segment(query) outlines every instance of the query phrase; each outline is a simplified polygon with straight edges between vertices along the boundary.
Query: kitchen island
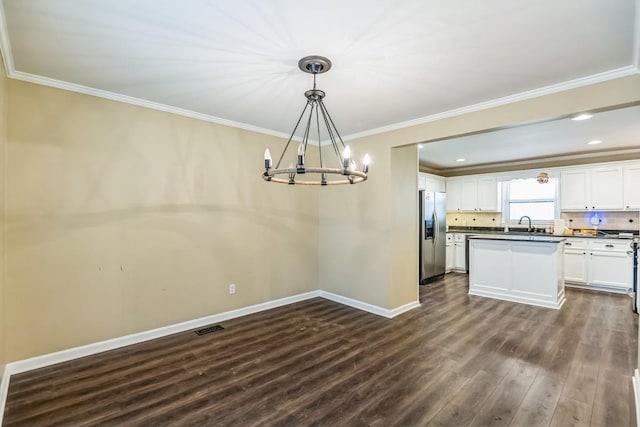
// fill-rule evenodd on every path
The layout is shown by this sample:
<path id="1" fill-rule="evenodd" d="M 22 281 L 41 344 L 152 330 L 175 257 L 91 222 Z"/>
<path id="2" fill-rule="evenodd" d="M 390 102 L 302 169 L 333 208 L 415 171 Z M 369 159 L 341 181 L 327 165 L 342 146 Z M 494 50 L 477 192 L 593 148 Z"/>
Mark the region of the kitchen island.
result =
<path id="1" fill-rule="evenodd" d="M 564 238 L 551 236 L 507 235 L 470 235 L 469 240 L 469 294 L 558 309 L 562 306 L 565 300 L 563 264 Z"/>

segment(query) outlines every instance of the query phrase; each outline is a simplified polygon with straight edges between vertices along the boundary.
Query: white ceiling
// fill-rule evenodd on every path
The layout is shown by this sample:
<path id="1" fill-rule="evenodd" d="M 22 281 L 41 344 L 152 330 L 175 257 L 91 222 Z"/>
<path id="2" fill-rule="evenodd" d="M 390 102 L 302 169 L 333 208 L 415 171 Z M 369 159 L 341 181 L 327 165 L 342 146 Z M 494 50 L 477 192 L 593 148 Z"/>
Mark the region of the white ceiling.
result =
<path id="1" fill-rule="evenodd" d="M 327 92 L 326 104 L 344 139 L 429 120 L 448 114 L 525 97 L 638 72 L 639 0 L 429 0 L 325 0 L 318 2 L 259 0 L 128 0 L 2 0 L 4 24 L 0 21 L 0 40 L 9 76 L 163 109 L 284 137 L 290 133 L 304 104 L 304 93 L 312 84 L 311 76 L 298 71 L 297 59 L 310 54 L 327 55 L 334 63 L 331 71 L 318 77 L 318 87 Z"/>
<path id="2" fill-rule="evenodd" d="M 540 123 L 520 126 L 483 133 L 420 144 L 419 155 L 421 166 L 445 173 L 468 170 L 480 167 L 489 167 L 509 163 L 517 160 L 522 164 L 537 164 L 562 158 L 597 158 L 605 153 L 609 154 L 631 152 L 640 158 L 640 105 L 613 110 L 593 113 L 592 118 L 582 121 L 574 121 L 571 117 Z M 601 144 L 591 145 L 586 143 L 599 139 Z M 465 159 L 458 163 L 457 159 Z"/>

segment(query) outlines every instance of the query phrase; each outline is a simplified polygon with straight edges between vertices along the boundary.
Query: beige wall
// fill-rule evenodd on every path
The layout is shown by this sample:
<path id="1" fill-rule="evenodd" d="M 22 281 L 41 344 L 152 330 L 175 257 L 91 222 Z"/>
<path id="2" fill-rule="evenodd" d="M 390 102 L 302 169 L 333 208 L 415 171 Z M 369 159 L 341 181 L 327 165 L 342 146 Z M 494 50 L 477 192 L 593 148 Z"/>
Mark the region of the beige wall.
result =
<path id="1" fill-rule="evenodd" d="M 418 165 L 417 148 L 413 146 L 391 150 L 394 141 L 387 134 L 349 143 L 356 159 L 369 152 L 372 161 L 369 178 L 364 184 L 320 192 L 319 287 L 324 290 L 388 309 L 394 308 L 416 300 L 418 275 L 417 268 L 417 171 Z"/>
<path id="2" fill-rule="evenodd" d="M 138 107 L 3 78 L 9 98 L 6 161 L 6 272 L 4 284 L 6 335 L 6 361 L 12 361 L 145 330 L 320 288 L 390 310 L 417 299 L 417 150 L 402 145 L 544 119 L 640 100 L 640 76 L 635 76 L 364 138 L 350 143 L 357 159 L 369 151 L 372 157 L 371 174 L 366 184 L 326 188 L 290 187 L 263 183 L 259 178 L 264 147 L 277 151 L 283 140 Z M 238 293 L 230 297 L 226 286 L 236 282 Z"/>
<path id="3" fill-rule="evenodd" d="M 377 146 L 360 144 L 350 144 L 354 158 L 359 164 L 366 151 L 373 158 L 368 180 L 362 184 L 329 188 L 319 193 L 320 209 L 319 256 L 319 285 L 320 289 L 386 308 L 390 306 L 390 289 L 389 284 L 391 248 L 385 238 L 389 236 L 392 216 L 392 200 L 383 197 L 389 194 L 391 154 L 389 149 L 379 151 Z"/>
<path id="4" fill-rule="evenodd" d="M 5 152 L 7 132 L 7 127 L 8 85 L 8 81 L 6 77 L 4 63 L 0 54 L 0 377 L 2 376 L 6 362 L 6 352 L 5 354 L 6 342 L 5 334 L 6 324 L 5 315 L 6 311 L 4 294 L 6 285 L 5 276 L 5 199 Z"/>
<path id="5" fill-rule="evenodd" d="M 320 268 L 319 287 L 359 300 L 391 309 L 415 300 L 415 283 L 409 283 L 406 271 L 399 271 L 396 259 L 417 259 L 417 233 L 412 233 L 409 227 L 399 227 L 396 219 L 392 218 L 392 212 L 402 202 L 396 194 L 415 187 L 416 162 L 407 161 L 405 167 L 412 168 L 415 182 L 402 184 L 394 177 L 399 173 L 391 169 L 401 167 L 399 162 L 391 161 L 391 149 L 395 147 L 491 129 L 549 119 L 572 114 L 640 101 L 640 75 L 632 76 L 450 118 L 363 138 L 349 143 L 358 152 L 369 151 L 372 155 L 371 175 L 367 183 L 358 188 L 320 193 L 320 239 L 319 260 Z M 403 222 L 417 222 L 416 196 L 408 195 L 404 204 L 411 217 L 403 218 Z M 415 238 L 415 245 L 406 243 Z"/>
<path id="6" fill-rule="evenodd" d="M 14 80 L 8 80 L 9 99 L 6 188 L 7 198 L 7 280 L 6 284 L 7 360 L 12 361 L 146 330 L 317 289 L 318 207 L 317 188 L 267 184 L 260 177 L 265 146 L 278 152 L 284 140 L 139 107 Z M 237 285 L 237 294 L 228 295 L 228 283 Z"/>
<path id="7" fill-rule="evenodd" d="M 419 227 L 417 214 L 419 207 L 416 173 L 418 166 L 418 147 L 413 145 L 391 149 L 391 170 L 390 168 L 392 196 L 391 248 L 390 300 L 389 308 L 395 308 L 412 301 L 418 301 L 418 289 L 416 285 L 419 279 L 418 261 Z"/>

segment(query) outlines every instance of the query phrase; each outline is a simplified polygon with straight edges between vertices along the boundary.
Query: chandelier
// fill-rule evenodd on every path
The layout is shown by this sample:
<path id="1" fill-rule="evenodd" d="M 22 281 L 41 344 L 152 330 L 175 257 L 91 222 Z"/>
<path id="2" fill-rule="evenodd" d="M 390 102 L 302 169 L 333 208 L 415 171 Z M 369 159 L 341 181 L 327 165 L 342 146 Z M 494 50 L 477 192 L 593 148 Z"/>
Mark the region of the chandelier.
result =
<path id="1" fill-rule="evenodd" d="M 355 162 L 352 158 L 350 147 L 344 144 L 336 127 L 323 102 L 325 92 L 316 88 L 316 75 L 326 72 L 330 69 L 332 64 L 329 59 L 321 56 L 308 56 L 299 60 L 298 65 L 302 71 L 313 75 L 313 89 L 306 91 L 305 95 L 307 102 L 276 164 L 272 168 L 272 157 L 269 149 L 265 149 L 264 160 L 265 170 L 262 176 L 265 181 L 288 184 L 317 185 L 353 184 L 364 182 L 367 178 L 370 160 L 368 154 L 363 157 L 362 170 L 358 170 Z M 317 138 L 319 166 L 305 165 L 305 159 L 310 138 Z M 297 130 L 303 122 L 303 136 L 294 154 L 294 149 L 287 157 L 287 152 Z M 324 150 L 321 143 L 323 137 L 330 142 L 330 148 Z M 285 168 L 280 167 L 285 157 L 292 162 Z M 321 134 L 321 122 L 326 130 Z"/>

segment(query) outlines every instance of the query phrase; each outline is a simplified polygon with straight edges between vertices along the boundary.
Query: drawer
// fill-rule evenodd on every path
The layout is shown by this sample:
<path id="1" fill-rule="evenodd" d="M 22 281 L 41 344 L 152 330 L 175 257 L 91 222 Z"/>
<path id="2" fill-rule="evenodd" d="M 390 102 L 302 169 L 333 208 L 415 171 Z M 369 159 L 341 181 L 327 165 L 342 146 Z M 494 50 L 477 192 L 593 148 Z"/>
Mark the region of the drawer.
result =
<path id="1" fill-rule="evenodd" d="M 583 239 L 567 239 L 564 243 L 565 250 L 572 249 L 581 250 L 585 250 L 587 247 L 587 240 Z"/>
<path id="2" fill-rule="evenodd" d="M 458 243 L 464 243 L 466 239 L 466 235 L 464 234 L 456 233 L 454 236 L 455 242 Z"/>
<path id="3" fill-rule="evenodd" d="M 592 250 L 603 251 L 622 252 L 631 251 L 630 241 L 591 241 L 589 247 Z"/>

